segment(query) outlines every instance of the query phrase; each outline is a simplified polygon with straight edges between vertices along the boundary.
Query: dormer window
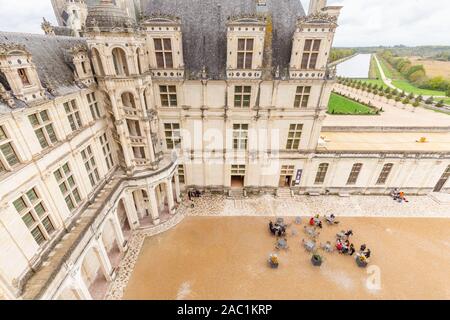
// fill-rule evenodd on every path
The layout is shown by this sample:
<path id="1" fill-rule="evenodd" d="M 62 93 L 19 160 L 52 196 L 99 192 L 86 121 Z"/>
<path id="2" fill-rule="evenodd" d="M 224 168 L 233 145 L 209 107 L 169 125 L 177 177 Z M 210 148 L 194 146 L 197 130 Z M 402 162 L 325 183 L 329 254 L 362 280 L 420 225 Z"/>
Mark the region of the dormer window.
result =
<path id="1" fill-rule="evenodd" d="M 316 66 L 320 48 L 321 40 L 317 40 L 307 39 L 305 43 L 302 60 L 301 69 L 312 70 L 316 69 Z"/>
<path id="2" fill-rule="evenodd" d="M 237 63 L 237 68 L 240 69 L 252 69 L 253 53 L 253 48 L 254 40 L 252 39 L 238 39 Z"/>
<path id="3" fill-rule="evenodd" d="M 29 80 L 25 69 L 24 68 L 20 68 L 19 70 L 18 68 L 18 73 L 22 83 L 24 86 L 28 86 L 32 84 L 30 82 Z"/>
<path id="4" fill-rule="evenodd" d="M 165 69 L 166 68 L 173 68 L 173 63 L 172 50 L 171 39 L 169 38 L 165 38 L 161 39 L 154 39 L 155 53 L 156 55 L 157 67 Z"/>

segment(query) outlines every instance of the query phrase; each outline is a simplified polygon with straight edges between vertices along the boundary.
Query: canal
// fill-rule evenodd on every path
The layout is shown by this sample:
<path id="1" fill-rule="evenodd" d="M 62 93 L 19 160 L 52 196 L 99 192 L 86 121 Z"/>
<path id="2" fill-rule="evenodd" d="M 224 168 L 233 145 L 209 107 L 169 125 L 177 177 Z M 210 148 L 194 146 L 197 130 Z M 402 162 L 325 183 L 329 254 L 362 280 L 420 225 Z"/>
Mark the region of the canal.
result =
<path id="1" fill-rule="evenodd" d="M 371 58 L 371 54 L 358 54 L 358 55 L 337 65 L 337 75 L 341 77 L 352 78 L 368 78 L 369 74 L 370 64 Z"/>

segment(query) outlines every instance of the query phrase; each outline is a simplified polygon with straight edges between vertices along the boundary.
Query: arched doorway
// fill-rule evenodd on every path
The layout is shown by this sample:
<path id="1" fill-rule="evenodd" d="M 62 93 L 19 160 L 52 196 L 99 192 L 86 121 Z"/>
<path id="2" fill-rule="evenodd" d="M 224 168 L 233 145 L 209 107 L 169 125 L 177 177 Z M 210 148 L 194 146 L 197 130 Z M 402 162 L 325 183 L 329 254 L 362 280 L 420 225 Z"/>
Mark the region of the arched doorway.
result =
<path id="1" fill-rule="evenodd" d="M 112 53 L 113 61 L 115 69 L 115 74 L 119 76 L 129 76 L 129 71 L 126 56 L 126 54 L 124 50 L 120 48 L 113 48 Z"/>
<path id="2" fill-rule="evenodd" d="M 111 263 L 112 267 L 118 266 L 120 261 L 121 256 L 121 252 L 120 247 L 121 245 L 118 238 L 117 232 L 114 228 L 113 222 L 110 218 L 105 224 L 103 228 L 102 235 L 102 240 L 106 250 L 109 259 Z"/>
<path id="3" fill-rule="evenodd" d="M 95 48 L 92 49 L 92 50 L 94 69 L 96 74 L 101 76 L 105 75 L 105 74 L 101 57 L 100 56 L 99 51 Z"/>
<path id="4" fill-rule="evenodd" d="M 108 276 L 109 270 L 106 270 L 100 259 L 100 254 L 97 248 L 91 247 L 86 254 L 83 259 L 81 266 L 81 275 L 82 279 L 88 288 L 89 292 L 94 300 L 98 300 L 103 299 L 108 287 Z"/>
<path id="5" fill-rule="evenodd" d="M 70 288 L 65 288 L 59 295 L 57 298 L 57 300 L 82 300 L 81 298 L 74 289 Z"/>
<path id="6" fill-rule="evenodd" d="M 120 199 L 118 203 L 117 210 L 117 215 L 122 232 L 126 241 L 128 239 L 131 234 L 131 225 L 128 218 L 127 213 L 125 208 L 124 199 Z"/>

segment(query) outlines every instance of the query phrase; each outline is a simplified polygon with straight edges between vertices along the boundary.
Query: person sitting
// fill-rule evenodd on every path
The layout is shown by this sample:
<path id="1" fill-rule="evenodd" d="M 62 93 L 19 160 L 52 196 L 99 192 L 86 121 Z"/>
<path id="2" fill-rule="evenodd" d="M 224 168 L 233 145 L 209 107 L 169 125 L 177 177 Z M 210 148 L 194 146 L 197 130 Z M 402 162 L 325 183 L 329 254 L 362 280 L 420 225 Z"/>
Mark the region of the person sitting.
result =
<path id="1" fill-rule="evenodd" d="M 341 241 L 339 239 L 336 244 L 336 249 L 340 252 L 342 251 L 343 247 L 343 245 Z"/>
<path id="2" fill-rule="evenodd" d="M 353 231 L 351 230 L 347 230 L 349 231 L 345 232 L 345 237 L 346 235 L 347 239 L 351 236 L 353 235 Z"/>
<path id="3" fill-rule="evenodd" d="M 370 249 L 366 249 L 368 250 L 362 254 L 367 258 L 365 259 L 369 259 L 371 255 L 371 250 Z"/>
<path id="4" fill-rule="evenodd" d="M 269 224 L 269 229 L 272 234 L 275 234 L 275 229 L 272 221 L 270 221 Z"/>
<path id="5" fill-rule="evenodd" d="M 355 249 L 353 243 L 352 244 L 351 243 L 348 251 L 348 253 L 351 257 L 355 252 Z"/>
<path id="6" fill-rule="evenodd" d="M 399 198 L 399 192 L 398 188 L 394 188 L 391 192 L 391 196 L 393 199 L 394 200 L 398 200 Z"/>
<path id="7" fill-rule="evenodd" d="M 321 230 L 322 228 L 322 221 L 318 221 L 316 224 L 316 226 L 320 228 Z"/>
<path id="8" fill-rule="evenodd" d="M 360 253 L 363 253 L 366 249 L 366 244 L 362 244 L 360 248 Z"/>

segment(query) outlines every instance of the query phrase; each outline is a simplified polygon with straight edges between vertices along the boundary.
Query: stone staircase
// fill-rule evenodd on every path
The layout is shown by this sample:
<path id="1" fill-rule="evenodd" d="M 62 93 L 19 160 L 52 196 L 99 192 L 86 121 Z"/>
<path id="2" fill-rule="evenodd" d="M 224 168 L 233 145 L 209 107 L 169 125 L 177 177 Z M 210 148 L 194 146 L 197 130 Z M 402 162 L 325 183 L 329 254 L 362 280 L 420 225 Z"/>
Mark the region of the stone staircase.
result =
<path id="1" fill-rule="evenodd" d="M 228 196 L 226 196 L 230 199 L 245 199 L 244 190 L 242 189 L 230 189 L 228 192 Z"/>
<path id="2" fill-rule="evenodd" d="M 278 188 L 276 193 L 276 197 L 279 199 L 291 199 L 293 198 L 292 194 L 291 189 L 287 188 Z"/>

